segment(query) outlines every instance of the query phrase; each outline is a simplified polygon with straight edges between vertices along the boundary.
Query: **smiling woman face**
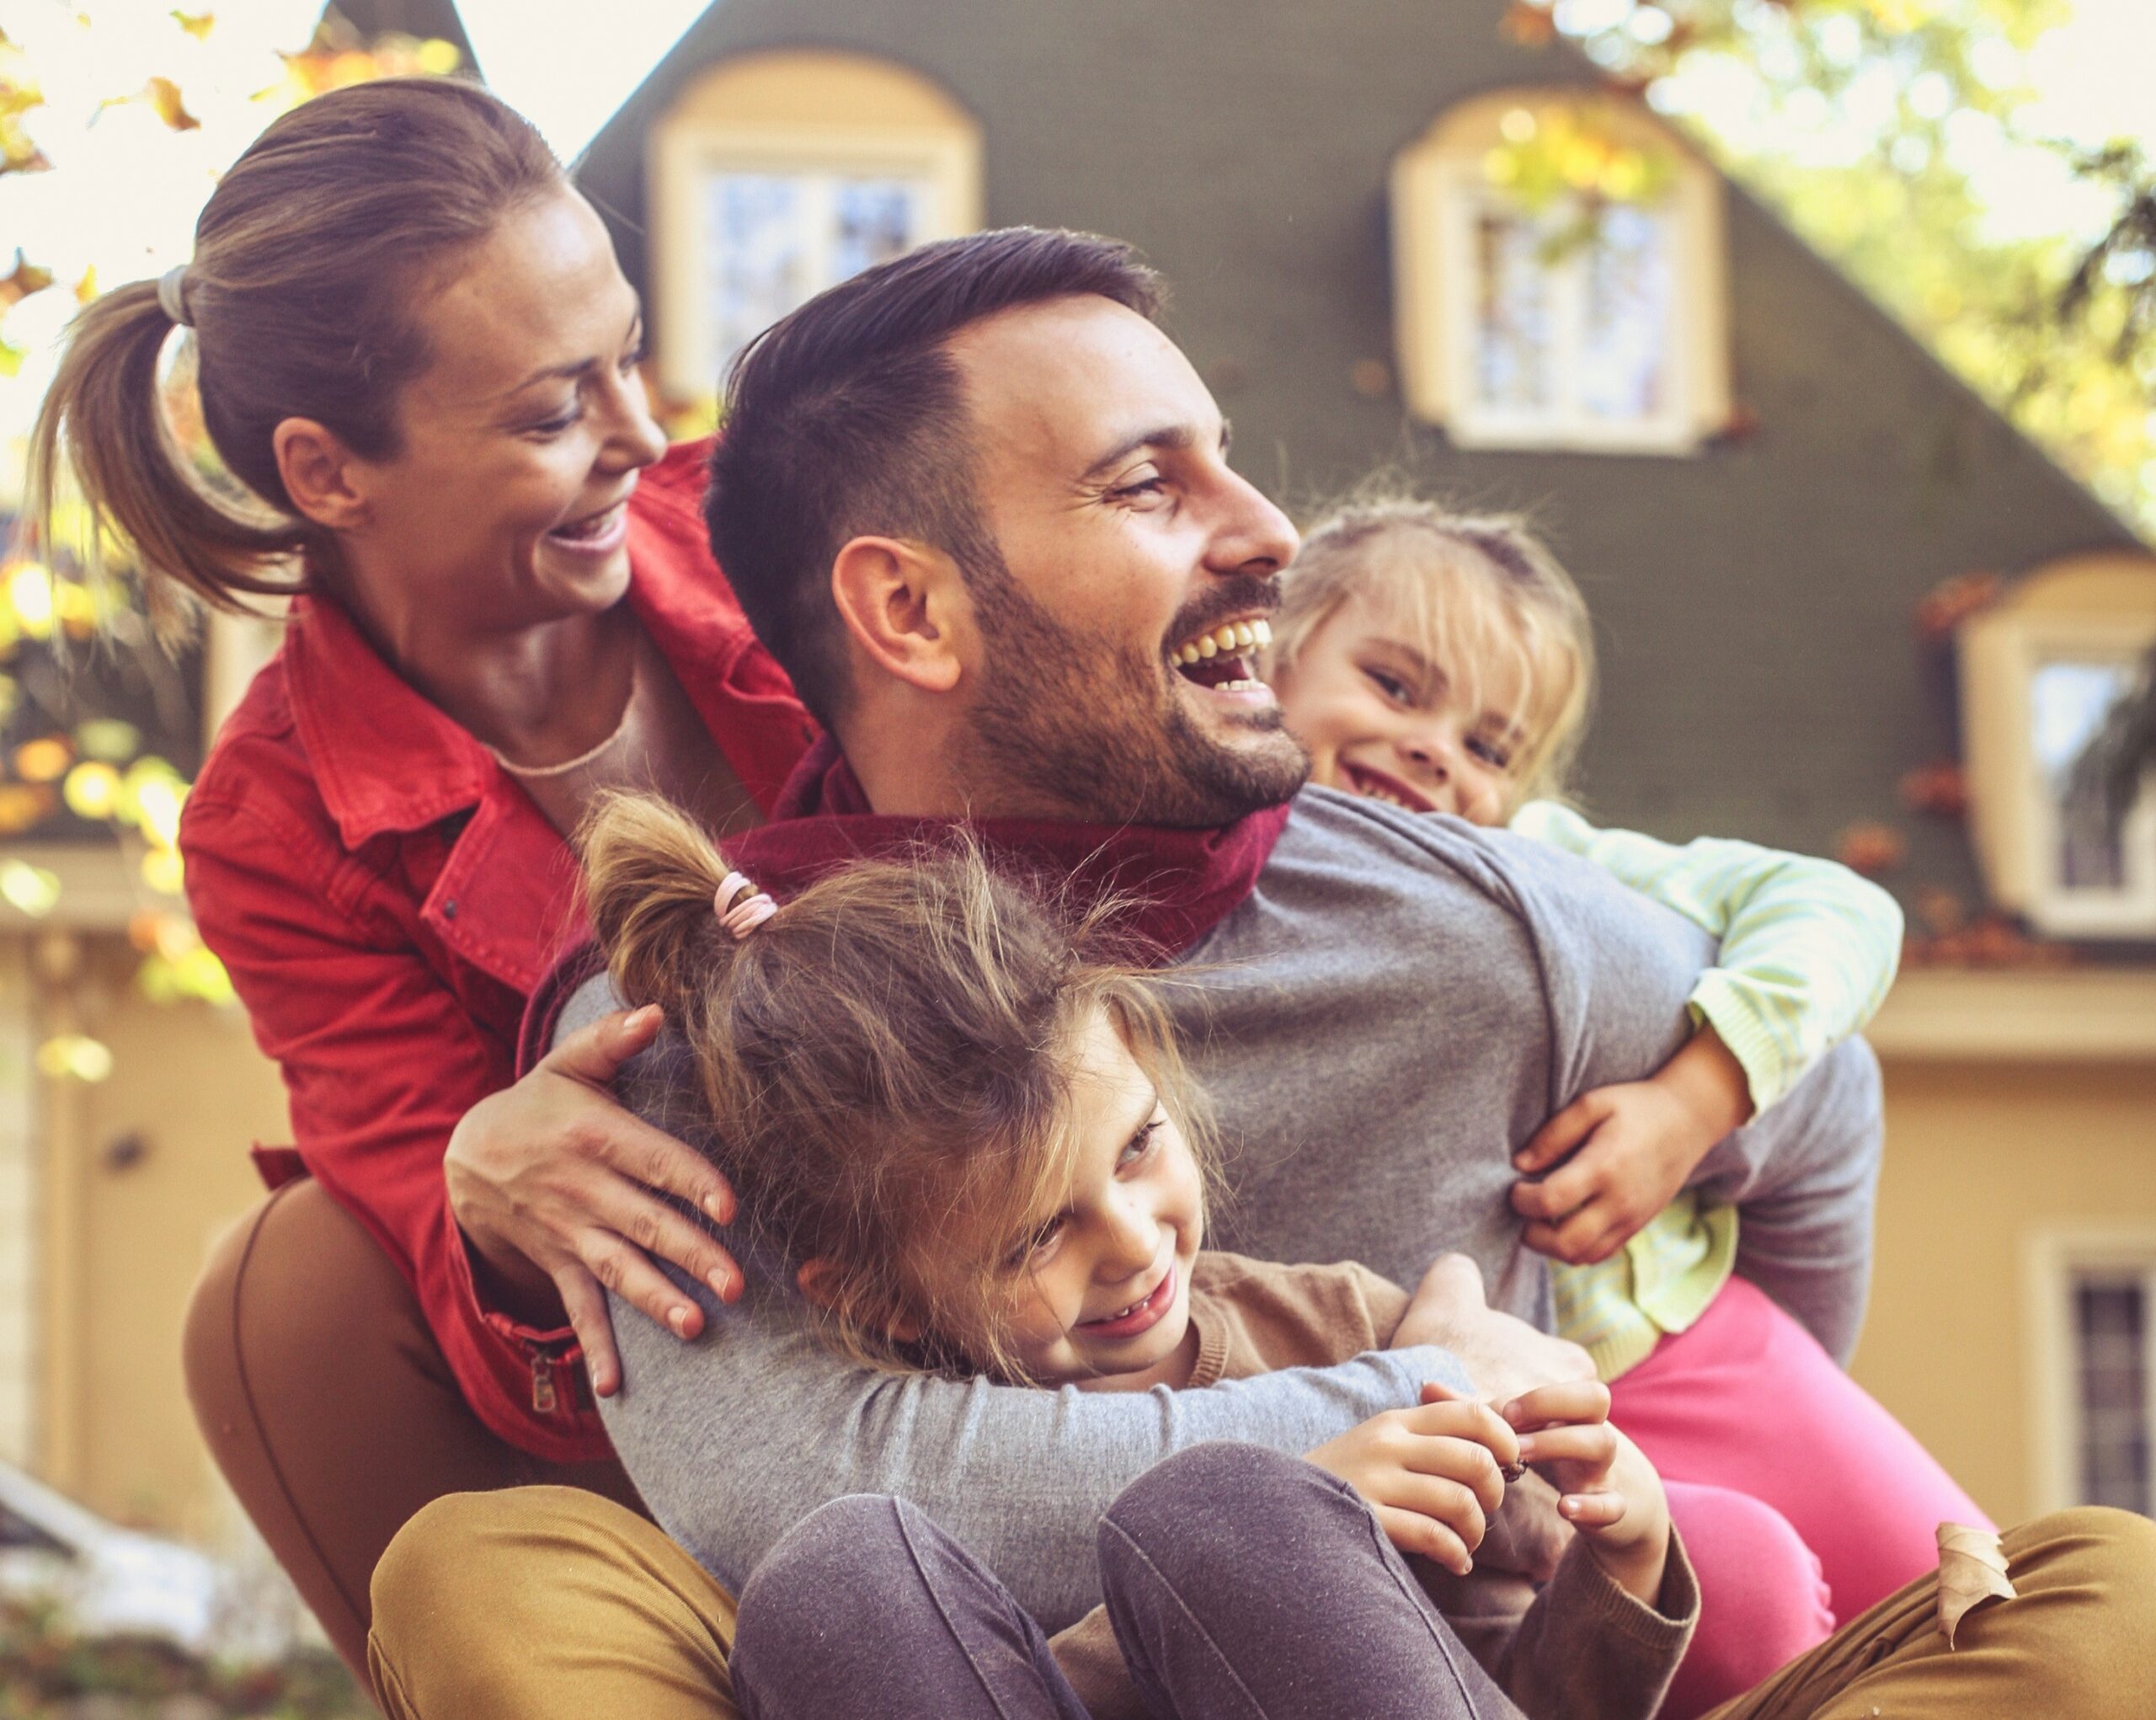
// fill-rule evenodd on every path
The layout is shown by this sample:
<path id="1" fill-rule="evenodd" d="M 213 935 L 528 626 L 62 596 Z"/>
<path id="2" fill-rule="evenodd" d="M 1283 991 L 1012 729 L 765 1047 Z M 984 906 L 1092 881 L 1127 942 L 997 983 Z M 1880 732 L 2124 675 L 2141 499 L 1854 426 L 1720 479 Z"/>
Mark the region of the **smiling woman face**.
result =
<path id="1" fill-rule="evenodd" d="M 352 483 L 362 505 L 356 525 L 339 536 L 350 600 L 393 643 L 413 622 L 461 638 L 512 632 L 608 608 L 623 595 L 627 583 L 627 505 L 640 470 L 664 452 L 664 437 L 648 411 L 638 371 L 643 324 L 638 297 L 621 273 L 604 227 L 582 197 L 566 186 L 515 208 L 413 307 L 433 357 L 398 400 L 399 447 L 387 460 L 352 462 Z"/>

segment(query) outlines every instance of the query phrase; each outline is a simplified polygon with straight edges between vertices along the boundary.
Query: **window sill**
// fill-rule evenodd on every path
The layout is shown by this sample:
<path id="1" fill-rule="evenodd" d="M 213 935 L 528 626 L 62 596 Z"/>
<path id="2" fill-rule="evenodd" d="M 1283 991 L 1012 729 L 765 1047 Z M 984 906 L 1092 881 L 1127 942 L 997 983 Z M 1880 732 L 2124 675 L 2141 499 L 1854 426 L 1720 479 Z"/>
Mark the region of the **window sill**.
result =
<path id="1" fill-rule="evenodd" d="M 2025 1063 L 2156 1063 L 2156 970 L 2005 972 L 1922 969 L 1903 975 L 1865 1035 L 1882 1060 L 1913 1061 L 1999 1060 Z"/>

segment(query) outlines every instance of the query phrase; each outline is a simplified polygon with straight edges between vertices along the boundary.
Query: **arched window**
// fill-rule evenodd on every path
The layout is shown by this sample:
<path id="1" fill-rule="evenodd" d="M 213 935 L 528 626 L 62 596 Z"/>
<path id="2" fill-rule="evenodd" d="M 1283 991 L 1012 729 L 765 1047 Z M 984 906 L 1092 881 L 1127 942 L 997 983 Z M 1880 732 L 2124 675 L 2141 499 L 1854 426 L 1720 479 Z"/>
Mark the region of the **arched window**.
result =
<path id="1" fill-rule="evenodd" d="M 1411 409 L 1464 446 L 1682 454 L 1725 426 L 1730 415 L 1721 178 L 1634 102 L 1577 89 L 1495 92 L 1455 106 L 1395 159 L 1391 184 L 1397 343 Z"/>
<path id="2" fill-rule="evenodd" d="M 860 55 L 790 50 L 747 55 L 718 62 L 688 86 L 653 127 L 649 147 L 654 234 L 656 359 L 664 393 L 684 402 L 713 398 L 733 355 L 762 329 L 835 281 L 923 243 L 971 231 L 979 225 L 981 140 L 979 125 L 943 92 L 913 72 Z"/>
<path id="3" fill-rule="evenodd" d="M 1957 635 L 1972 831 L 1988 892 L 2000 906 L 2025 916 L 2038 931 L 2055 937 L 2156 937 L 2156 763 L 2148 756 L 2151 680 L 2156 677 L 2156 556 L 2123 551 L 2089 553 L 2049 564 L 2020 580 L 2000 599 L 1961 622 Z"/>

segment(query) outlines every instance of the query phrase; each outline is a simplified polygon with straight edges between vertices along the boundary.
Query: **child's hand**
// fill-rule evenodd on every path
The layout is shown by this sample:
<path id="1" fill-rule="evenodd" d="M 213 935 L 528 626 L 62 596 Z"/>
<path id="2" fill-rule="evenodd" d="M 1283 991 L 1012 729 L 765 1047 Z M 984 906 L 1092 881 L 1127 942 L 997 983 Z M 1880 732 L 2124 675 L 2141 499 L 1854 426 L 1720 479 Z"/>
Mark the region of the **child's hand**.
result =
<path id="1" fill-rule="evenodd" d="M 1487 1306 L 1481 1275 L 1474 1261 L 1462 1253 L 1441 1255 L 1426 1272 L 1389 1344 L 1395 1350 L 1427 1343 L 1448 1350 L 1461 1362 L 1485 1401 L 1503 1401 L 1538 1386 L 1569 1380 L 1593 1380 L 1597 1371 L 1587 1351 L 1576 1343 L 1540 1331 L 1524 1320 Z"/>
<path id="2" fill-rule="evenodd" d="M 1514 1167 L 1530 1178 L 1548 1170 L 1540 1181 L 1522 1180 L 1511 1191 L 1513 1209 L 1528 1221 L 1524 1237 L 1528 1247 L 1572 1264 L 1593 1263 L 1610 1257 L 1673 1199 L 1710 1149 L 1750 1116 L 1750 1095 L 1743 1069 L 1710 1028 L 1705 1028 L 1649 1080 L 1592 1089 L 1550 1119 L 1514 1158 Z"/>
<path id="3" fill-rule="evenodd" d="M 1467 1576 L 1489 1520 L 1502 1504 L 1505 1486 L 1501 1470 L 1520 1461 L 1515 1432 L 1496 1412 L 1482 1402 L 1454 1399 L 1379 1414 L 1307 1454 L 1307 1460 L 1347 1482 L 1369 1503 L 1388 1538 L 1403 1552 L 1422 1555 L 1458 1575 Z"/>
<path id="4" fill-rule="evenodd" d="M 1620 1585 L 1650 1607 L 1657 1604 L 1662 1584 L 1671 1533 L 1665 1493 L 1656 1471 L 1634 1443 L 1607 1421 L 1611 1394 L 1600 1382 L 1577 1382 L 1540 1388 L 1502 1405 L 1502 1418 L 1518 1434 L 1519 1458 L 1545 1475 L 1560 1492 L 1559 1512 L 1586 1540 L 1591 1552 Z"/>

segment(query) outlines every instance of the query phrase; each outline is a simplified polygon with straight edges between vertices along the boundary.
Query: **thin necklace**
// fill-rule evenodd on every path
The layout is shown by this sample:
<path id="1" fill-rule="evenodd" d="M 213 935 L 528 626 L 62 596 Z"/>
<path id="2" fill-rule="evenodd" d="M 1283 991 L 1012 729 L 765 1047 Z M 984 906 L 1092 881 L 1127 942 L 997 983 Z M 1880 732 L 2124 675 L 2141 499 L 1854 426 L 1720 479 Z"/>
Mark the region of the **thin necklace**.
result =
<path id="1" fill-rule="evenodd" d="M 622 714 L 612 731 L 589 750 L 565 761 L 543 766 L 526 766 L 513 761 L 499 750 L 490 746 L 488 750 L 504 771 L 522 779 L 545 779 L 565 776 L 592 763 L 620 741 L 629 725 L 642 679 L 642 653 L 639 649 L 632 659 L 631 684 Z"/>

